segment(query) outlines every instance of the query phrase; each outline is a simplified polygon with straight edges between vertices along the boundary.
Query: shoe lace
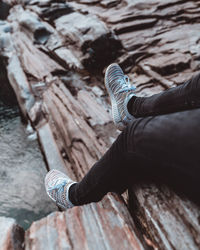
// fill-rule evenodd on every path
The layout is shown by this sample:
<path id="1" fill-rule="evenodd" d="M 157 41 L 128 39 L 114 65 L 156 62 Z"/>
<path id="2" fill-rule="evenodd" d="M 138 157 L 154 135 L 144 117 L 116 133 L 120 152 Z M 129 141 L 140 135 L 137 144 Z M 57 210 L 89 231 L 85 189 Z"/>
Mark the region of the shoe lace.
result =
<path id="1" fill-rule="evenodd" d="M 67 181 L 65 181 L 61 182 L 62 183 L 56 185 L 52 188 L 49 188 L 48 191 L 55 191 L 53 190 L 57 191 L 56 194 L 57 194 L 56 197 L 57 197 L 56 200 L 56 205 L 60 205 L 60 202 L 63 203 L 62 194 L 64 192 L 64 188 L 67 183 Z"/>
<path id="2" fill-rule="evenodd" d="M 58 184 L 53 187 L 48 189 L 48 191 L 50 191 L 57 190 L 58 192 L 63 191 L 64 191 L 64 188 L 67 183 L 67 181 L 63 181 L 63 182 Z"/>
<path id="3" fill-rule="evenodd" d="M 118 80 L 118 81 L 120 85 L 120 90 L 117 92 L 120 93 L 126 92 L 133 91 L 137 88 L 135 86 L 131 85 L 129 77 L 125 75 L 124 77 Z"/>

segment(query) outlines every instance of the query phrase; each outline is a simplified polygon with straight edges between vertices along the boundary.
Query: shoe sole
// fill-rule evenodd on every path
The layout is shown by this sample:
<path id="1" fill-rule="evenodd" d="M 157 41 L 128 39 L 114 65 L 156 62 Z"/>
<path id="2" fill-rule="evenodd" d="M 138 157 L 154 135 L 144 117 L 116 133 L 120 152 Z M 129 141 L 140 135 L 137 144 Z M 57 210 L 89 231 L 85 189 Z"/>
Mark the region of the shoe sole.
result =
<path id="1" fill-rule="evenodd" d="M 116 125 L 119 130 L 123 130 L 125 126 L 124 125 L 122 121 L 122 119 L 118 109 L 118 106 L 113 93 L 112 92 L 106 79 L 107 79 L 108 72 L 111 67 L 115 65 L 118 66 L 118 65 L 114 63 L 114 64 L 109 65 L 107 69 L 106 68 L 105 76 L 104 80 L 106 88 L 111 100 L 112 112 L 112 116 L 114 124 Z M 117 116 L 117 120 L 116 118 Z"/>

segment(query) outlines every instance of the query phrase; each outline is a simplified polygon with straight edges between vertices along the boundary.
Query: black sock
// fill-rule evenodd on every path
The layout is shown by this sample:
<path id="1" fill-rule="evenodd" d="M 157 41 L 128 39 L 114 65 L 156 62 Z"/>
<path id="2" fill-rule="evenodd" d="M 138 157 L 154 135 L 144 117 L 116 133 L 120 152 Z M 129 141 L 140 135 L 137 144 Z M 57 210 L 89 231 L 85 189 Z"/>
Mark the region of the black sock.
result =
<path id="1" fill-rule="evenodd" d="M 135 96 L 131 97 L 132 98 L 128 101 L 127 108 L 128 112 L 132 115 L 132 108 L 137 97 Z"/>

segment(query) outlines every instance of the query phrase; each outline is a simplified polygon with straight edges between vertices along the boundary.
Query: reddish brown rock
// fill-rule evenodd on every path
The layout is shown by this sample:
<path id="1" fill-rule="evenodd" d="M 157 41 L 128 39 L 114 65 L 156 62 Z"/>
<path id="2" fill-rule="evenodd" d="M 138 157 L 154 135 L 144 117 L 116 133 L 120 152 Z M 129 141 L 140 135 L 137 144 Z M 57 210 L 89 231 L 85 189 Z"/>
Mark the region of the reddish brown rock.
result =
<path id="1" fill-rule="evenodd" d="M 191 250 L 200 248 L 200 211 L 199 207 L 185 198 L 181 198 L 166 187 L 159 187 L 153 186 L 143 185 L 141 190 L 141 187 L 134 188 L 130 193 L 130 204 L 132 211 L 136 216 L 146 235 L 154 244 L 159 249 L 176 249 Z"/>
<path id="2" fill-rule="evenodd" d="M 27 250 L 36 249 L 52 249 L 56 250 L 67 249 L 135 249 L 145 249 L 145 248 L 138 238 L 138 236 L 135 232 L 137 231 L 131 217 L 128 215 L 124 221 L 124 213 L 127 213 L 127 209 L 124 203 L 116 196 L 113 200 L 112 196 L 108 196 L 99 203 L 94 203 L 80 207 L 76 207 L 65 212 L 59 212 L 53 213 L 40 221 L 34 222 L 30 228 L 26 233 L 25 240 L 25 245 Z"/>

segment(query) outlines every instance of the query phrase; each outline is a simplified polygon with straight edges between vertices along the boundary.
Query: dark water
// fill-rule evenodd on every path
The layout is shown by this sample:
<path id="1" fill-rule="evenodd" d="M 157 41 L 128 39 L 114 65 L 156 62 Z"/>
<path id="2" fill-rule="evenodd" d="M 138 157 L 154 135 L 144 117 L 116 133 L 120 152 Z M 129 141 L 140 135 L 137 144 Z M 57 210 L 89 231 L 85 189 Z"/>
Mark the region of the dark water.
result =
<path id="1" fill-rule="evenodd" d="M 22 124 L 20 120 L 18 109 L 5 106 L 0 102 L 0 216 L 12 217 L 16 219 L 18 223 L 26 229 L 29 227 L 32 222 L 43 217 L 51 212 L 56 210 L 56 206 L 50 201 L 46 194 L 44 187 L 44 179 L 46 172 L 45 165 L 36 140 L 29 140 L 26 129 Z"/>

